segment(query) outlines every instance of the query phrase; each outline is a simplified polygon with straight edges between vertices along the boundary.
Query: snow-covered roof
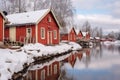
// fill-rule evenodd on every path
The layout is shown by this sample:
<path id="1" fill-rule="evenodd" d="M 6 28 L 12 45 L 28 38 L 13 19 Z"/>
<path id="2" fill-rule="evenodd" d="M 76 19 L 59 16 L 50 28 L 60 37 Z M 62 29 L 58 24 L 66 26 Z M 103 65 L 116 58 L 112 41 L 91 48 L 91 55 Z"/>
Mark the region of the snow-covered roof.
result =
<path id="1" fill-rule="evenodd" d="M 6 16 L 10 22 L 10 24 L 20 24 L 33 23 L 37 23 L 39 19 L 41 19 L 48 11 L 49 13 L 49 9 L 43 9 L 45 10 L 33 11 L 29 12 L 19 13 L 8 15 Z"/>
<path id="2" fill-rule="evenodd" d="M 15 25 L 28 24 L 36 24 L 40 22 L 47 14 L 51 11 L 51 12 L 53 15 L 59 27 L 60 27 L 60 26 L 53 12 L 49 9 L 42 9 L 44 10 L 34 11 L 29 12 L 19 13 L 8 15 L 6 16 L 10 22 L 11 23 L 6 25 Z"/>
<path id="3" fill-rule="evenodd" d="M 90 37 L 90 39 L 95 39 L 92 37 Z"/>
<path id="4" fill-rule="evenodd" d="M 82 32 L 82 35 L 85 36 L 87 36 L 85 35 L 89 32 Z"/>
<path id="5" fill-rule="evenodd" d="M 79 29 L 75 29 L 76 34 L 78 35 L 80 31 Z"/>
<path id="6" fill-rule="evenodd" d="M 100 39 L 100 37 L 95 37 L 95 39 Z"/>

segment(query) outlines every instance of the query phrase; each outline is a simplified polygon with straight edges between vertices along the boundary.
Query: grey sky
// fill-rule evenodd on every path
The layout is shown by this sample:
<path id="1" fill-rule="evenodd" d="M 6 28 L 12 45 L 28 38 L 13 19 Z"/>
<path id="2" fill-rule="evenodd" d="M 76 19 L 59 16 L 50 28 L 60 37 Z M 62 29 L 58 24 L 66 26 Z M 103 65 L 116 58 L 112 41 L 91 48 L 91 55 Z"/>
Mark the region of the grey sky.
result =
<path id="1" fill-rule="evenodd" d="M 106 33 L 113 31 L 120 31 L 120 0 L 72 0 L 74 6 L 76 10 L 77 15 L 76 13 L 75 17 L 76 23 L 82 25 L 87 19 L 90 22 L 93 27 L 102 27 L 105 34 Z"/>

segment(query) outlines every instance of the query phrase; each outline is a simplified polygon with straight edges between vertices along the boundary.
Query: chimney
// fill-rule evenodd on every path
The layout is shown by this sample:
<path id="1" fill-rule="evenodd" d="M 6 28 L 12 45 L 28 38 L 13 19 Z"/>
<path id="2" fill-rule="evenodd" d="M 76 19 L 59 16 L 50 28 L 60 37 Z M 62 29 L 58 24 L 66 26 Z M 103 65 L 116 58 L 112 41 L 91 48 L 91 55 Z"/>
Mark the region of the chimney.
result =
<path id="1" fill-rule="evenodd" d="M 9 14 L 5 11 L 3 11 L 3 13 L 5 16 Z"/>

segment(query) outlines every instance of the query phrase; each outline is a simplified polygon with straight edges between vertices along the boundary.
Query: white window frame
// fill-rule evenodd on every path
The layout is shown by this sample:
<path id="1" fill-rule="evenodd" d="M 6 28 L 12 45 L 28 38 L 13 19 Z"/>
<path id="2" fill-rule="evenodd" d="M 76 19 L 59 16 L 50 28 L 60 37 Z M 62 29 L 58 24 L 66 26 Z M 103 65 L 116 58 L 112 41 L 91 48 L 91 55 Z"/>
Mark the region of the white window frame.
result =
<path id="1" fill-rule="evenodd" d="M 41 80 L 45 80 L 45 71 L 44 68 L 41 72 Z"/>
<path id="2" fill-rule="evenodd" d="M 50 65 L 51 67 L 50 66 L 51 69 L 51 76 L 52 74 L 52 64 Z"/>
<path id="3" fill-rule="evenodd" d="M 57 74 L 57 64 L 55 64 L 54 67 L 54 74 Z"/>
<path id="4" fill-rule="evenodd" d="M 40 28 L 40 31 L 41 31 L 41 39 L 45 39 L 45 28 L 43 27 Z M 42 30 L 43 30 L 43 33 L 42 33 Z M 42 35 L 43 34 L 43 35 Z"/>
<path id="5" fill-rule="evenodd" d="M 49 76 L 50 75 L 49 72 L 49 66 L 47 66 L 47 75 Z"/>
<path id="6" fill-rule="evenodd" d="M 48 22 L 51 22 L 52 21 L 50 15 L 48 18 Z"/>
<path id="7" fill-rule="evenodd" d="M 54 30 L 53 33 L 54 35 L 54 39 L 57 39 L 57 30 Z"/>
<path id="8" fill-rule="evenodd" d="M 30 27 L 26 28 L 26 34 L 28 34 L 28 28 L 30 31 L 30 35 L 29 36 L 27 35 L 26 37 L 31 37 L 32 35 L 32 29 L 33 28 Z"/>

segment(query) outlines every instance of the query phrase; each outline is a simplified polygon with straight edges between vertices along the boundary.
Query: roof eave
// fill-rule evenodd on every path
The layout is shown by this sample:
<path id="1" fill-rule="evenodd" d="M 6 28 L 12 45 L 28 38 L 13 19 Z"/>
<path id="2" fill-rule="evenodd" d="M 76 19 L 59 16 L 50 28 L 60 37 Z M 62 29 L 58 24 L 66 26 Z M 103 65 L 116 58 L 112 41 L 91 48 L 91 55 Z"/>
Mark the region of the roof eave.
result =
<path id="1" fill-rule="evenodd" d="M 37 25 L 49 12 L 51 12 L 54 18 L 57 23 L 58 27 L 61 28 L 61 27 L 54 13 L 51 9 L 47 9 L 49 10 L 37 21 Z"/>
<path id="2" fill-rule="evenodd" d="M 9 27 L 18 26 L 16 27 L 27 25 L 35 25 L 37 23 L 26 23 L 22 24 L 7 24 L 4 26 Z"/>
<path id="3" fill-rule="evenodd" d="M 0 11 L 0 13 L 5 21 L 7 21 L 7 19 L 5 15 Z"/>

